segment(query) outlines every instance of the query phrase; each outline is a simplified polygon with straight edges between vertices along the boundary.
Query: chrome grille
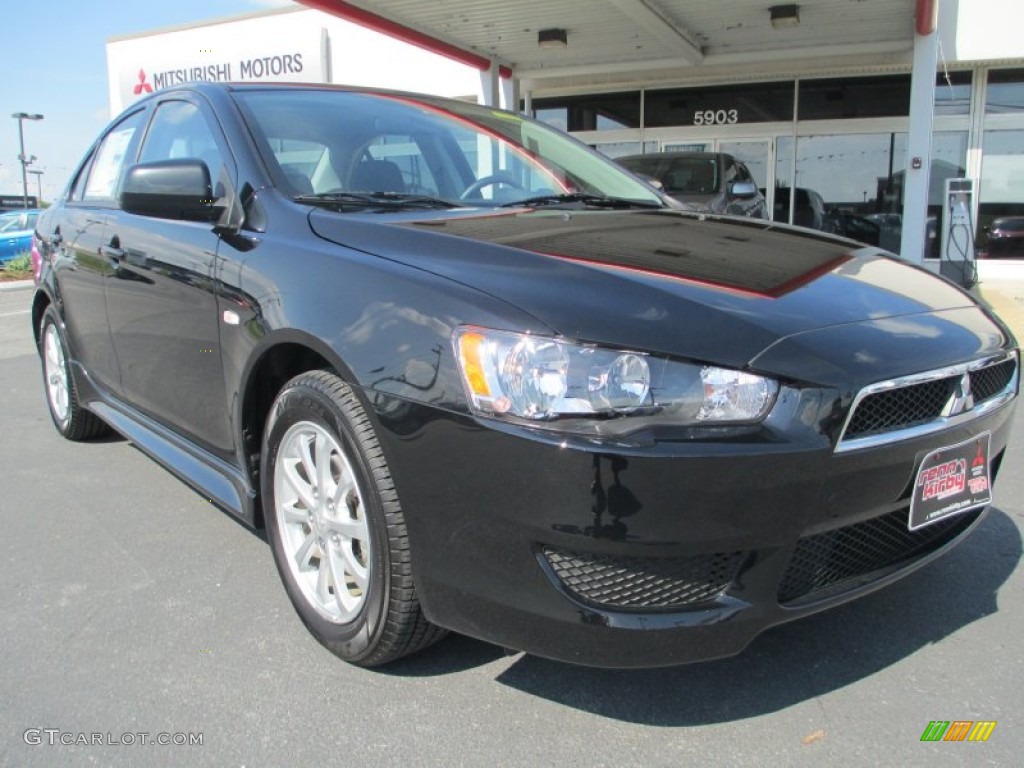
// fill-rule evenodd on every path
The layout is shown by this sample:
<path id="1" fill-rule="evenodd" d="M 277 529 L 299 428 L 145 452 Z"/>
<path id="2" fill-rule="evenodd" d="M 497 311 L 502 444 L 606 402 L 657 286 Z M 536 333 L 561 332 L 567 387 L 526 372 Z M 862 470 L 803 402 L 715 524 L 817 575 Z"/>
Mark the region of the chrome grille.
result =
<path id="1" fill-rule="evenodd" d="M 1016 393 L 1018 377 L 1018 357 L 1015 353 L 877 383 L 862 390 L 855 399 L 837 446 L 836 451 L 850 450 L 924 435 L 982 415 L 1011 399 Z"/>
<path id="2" fill-rule="evenodd" d="M 949 401 L 960 377 L 950 377 L 871 394 L 861 400 L 847 427 L 845 437 L 849 439 L 929 422 L 938 418 Z"/>
<path id="3" fill-rule="evenodd" d="M 971 388 L 975 403 L 985 401 L 997 395 L 1005 389 L 1012 380 L 1016 367 L 1016 362 L 1011 359 L 970 372 Z"/>

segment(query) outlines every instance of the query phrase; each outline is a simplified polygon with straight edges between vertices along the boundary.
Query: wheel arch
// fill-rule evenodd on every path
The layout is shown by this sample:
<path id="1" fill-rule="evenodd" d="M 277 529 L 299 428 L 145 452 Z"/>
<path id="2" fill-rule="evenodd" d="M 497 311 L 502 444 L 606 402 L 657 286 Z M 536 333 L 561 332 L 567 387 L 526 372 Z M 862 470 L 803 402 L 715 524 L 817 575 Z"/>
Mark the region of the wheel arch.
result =
<path id="1" fill-rule="evenodd" d="M 43 315 L 48 307 L 54 302 L 45 290 L 39 289 L 34 294 L 31 312 L 33 330 L 33 337 L 38 351 L 41 342 L 40 337 L 40 327 Z"/>
<path id="2" fill-rule="evenodd" d="M 286 382 L 298 375 L 312 370 L 331 369 L 359 393 L 358 382 L 349 366 L 326 344 L 316 337 L 300 331 L 290 329 L 280 331 L 266 338 L 251 355 L 241 377 L 238 422 L 240 431 L 239 444 L 243 453 L 244 465 L 256 492 L 260 494 L 260 461 L 266 420 L 271 406 Z M 261 529 L 265 523 L 261 504 L 256 504 L 254 526 Z"/>

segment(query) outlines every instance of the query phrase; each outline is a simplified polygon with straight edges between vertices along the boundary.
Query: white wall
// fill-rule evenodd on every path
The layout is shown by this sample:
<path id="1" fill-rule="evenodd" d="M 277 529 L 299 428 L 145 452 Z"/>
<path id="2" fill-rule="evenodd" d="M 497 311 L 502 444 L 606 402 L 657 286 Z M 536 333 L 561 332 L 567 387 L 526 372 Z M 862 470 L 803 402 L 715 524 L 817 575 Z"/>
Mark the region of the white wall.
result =
<path id="1" fill-rule="evenodd" d="M 940 53 L 947 61 L 987 61 L 1024 58 L 1024 0 L 940 0 L 939 13 L 940 38 L 942 46 Z"/>
<path id="2" fill-rule="evenodd" d="M 313 9 L 285 9 L 108 41 L 107 52 L 110 114 L 119 114 L 128 104 L 154 90 L 192 80 L 326 82 L 423 92 L 446 96 L 481 98 L 479 70 Z"/>

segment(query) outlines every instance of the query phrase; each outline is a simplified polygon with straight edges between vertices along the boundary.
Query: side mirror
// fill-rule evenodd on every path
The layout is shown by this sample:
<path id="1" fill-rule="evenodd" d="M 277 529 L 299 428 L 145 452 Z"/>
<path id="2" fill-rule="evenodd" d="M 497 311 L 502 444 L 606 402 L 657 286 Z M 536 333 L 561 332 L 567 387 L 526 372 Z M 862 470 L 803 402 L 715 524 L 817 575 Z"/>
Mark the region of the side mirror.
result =
<path id="1" fill-rule="evenodd" d="M 740 198 L 751 198 L 757 196 L 757 187 L 753 182 L 745 181 L 737 181 L 732 184 L 730 192 L 733 197 Z"/>
<path id="2" fill-rule="evenodd" d="M 195 158 L 182 158 L 139 164 L 129 167 L 122 187 L 119 202 L 122 209 L 130 213 L 168 219 L 196 221 L 215 221 L 221 212 L 215 205 L 209 170 L 204 162 Z"/>

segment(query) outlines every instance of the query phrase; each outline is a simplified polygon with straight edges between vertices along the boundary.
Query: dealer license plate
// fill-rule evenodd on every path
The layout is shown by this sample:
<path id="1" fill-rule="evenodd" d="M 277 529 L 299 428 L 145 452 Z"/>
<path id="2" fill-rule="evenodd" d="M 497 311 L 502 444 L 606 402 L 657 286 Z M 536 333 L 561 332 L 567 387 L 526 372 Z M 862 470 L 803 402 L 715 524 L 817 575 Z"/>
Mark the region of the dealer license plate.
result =
<path id="1" fill-rule="evenodd" d="M 990 432 L 985 432 L 967 441 L 930 452 L 924 459 L 917 474 L 912 496 L 908 526 L 910 530 L 918 529 L 954 515 L 989 504 L 992 500 L 989 466 Z"/>

